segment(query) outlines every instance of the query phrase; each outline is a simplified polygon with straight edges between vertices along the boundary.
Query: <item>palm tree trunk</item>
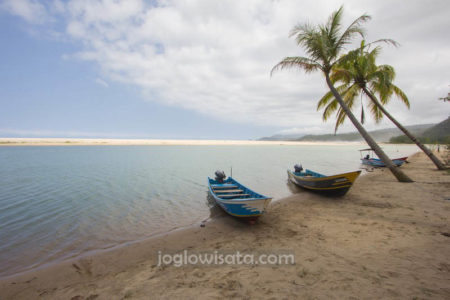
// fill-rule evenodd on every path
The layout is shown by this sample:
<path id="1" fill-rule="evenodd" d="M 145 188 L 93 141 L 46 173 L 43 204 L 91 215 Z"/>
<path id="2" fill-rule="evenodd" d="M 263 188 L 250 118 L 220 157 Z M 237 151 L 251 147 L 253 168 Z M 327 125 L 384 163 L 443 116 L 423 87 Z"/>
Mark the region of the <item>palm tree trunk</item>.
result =
<path id="1" fill-rule="evenodd" d="M 358 121 L 351 111 L 345 103 L 342 98 L 333 85 L 329 77 L 329 73 L 325 73 L 327 84 L 335 98 L 351 121 L 370 147 L 373 149 L 376 154 L 397 179 L 400 182 L 414 182 L 409 177 L 398 168 L 394 164 L 384 152 L 378 145 L 375 141 Z"/>
<path id="2" fill-rule="evenodd" d="M 385 115 L 411 140 L 429 157 L 439 170 L 445 170 L 446 168 L 444 164 L 424 145 L 419 141 L 404 127 L 391 115 L 387 112 L 383 106 L 379 102 L 375 96 L 365 87 L 363 87 L 364 92 L 366 93 L 373 102 L 383 113 Z"/>

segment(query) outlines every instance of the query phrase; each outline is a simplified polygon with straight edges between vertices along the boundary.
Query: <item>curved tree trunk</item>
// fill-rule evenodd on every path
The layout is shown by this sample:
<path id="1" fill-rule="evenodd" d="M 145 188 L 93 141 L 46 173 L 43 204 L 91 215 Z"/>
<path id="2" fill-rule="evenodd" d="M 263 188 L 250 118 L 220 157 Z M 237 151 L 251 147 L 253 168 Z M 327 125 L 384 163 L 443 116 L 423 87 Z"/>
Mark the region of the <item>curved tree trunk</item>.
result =
<path id="1" fill-rule="evenodd" d="M 404 127 L 391 115 L 387 112 L 383 106 L 371 92 L 365 87 L 363 87 L 364 92 L 367 94 L 372 101 L 383 113 L 385 115 L 411 140 L 430 158 L 439 170 L 443 170 L 446 169 L 445 165 L 424 145 L 419 141 Z"/>
<path id="2" fill-rule="evenodd" d="M 414 182 L 409 177 L 398 168 L 394 164 L 390 158 L 389 158 L 358 121 L 351 111 L 345 103 L 342 98 L 333 85 L 329 77 L 329 74 L 325 73 L 327 84 L 335 98 L 338 102 L 346 114 L 370 147 L 373 149 L 376 154 L 383 162 L 386 166 L 393 174 L 399 182 Z"/>

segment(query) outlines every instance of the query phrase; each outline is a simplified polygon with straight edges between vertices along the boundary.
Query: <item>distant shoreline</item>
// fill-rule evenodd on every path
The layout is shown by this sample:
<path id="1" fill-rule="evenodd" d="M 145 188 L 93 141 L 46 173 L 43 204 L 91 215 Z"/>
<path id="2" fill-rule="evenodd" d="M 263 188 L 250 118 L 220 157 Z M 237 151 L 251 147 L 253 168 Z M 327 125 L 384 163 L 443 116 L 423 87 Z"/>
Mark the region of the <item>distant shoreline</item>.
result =
<path id="1" fill-rule="evenodd" d="M 243 140 L 180 140 L 170 139 L 166 140 L 162 139 L 92 139 L 70 138 L 0 138 L 0 146 L 97 146 L 101 145 L 108 146 L 136 146 L 140 145 L 159 146 L 179 146 L 183 145 L 188 146 L 224 145 L 308 145 L 359 145 L 357 144 L 363 145 L 366 143 L 360 142 L 310 142 L 288 141 L 265 141 Z"/>

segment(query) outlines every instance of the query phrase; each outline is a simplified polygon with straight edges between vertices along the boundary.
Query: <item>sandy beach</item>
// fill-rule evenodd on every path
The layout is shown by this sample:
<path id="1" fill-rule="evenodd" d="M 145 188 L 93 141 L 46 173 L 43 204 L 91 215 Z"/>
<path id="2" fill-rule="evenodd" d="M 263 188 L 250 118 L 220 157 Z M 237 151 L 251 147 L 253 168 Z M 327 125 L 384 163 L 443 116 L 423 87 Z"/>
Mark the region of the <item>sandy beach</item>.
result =
<path id="1" fill-rule="evenodd" d="M 232 297 L 246 299 L 379 299 L 383 298 L 406 299 L 450 299 L 450 263 L 448 259 L 450 251 L 450 172 L 437 170 L 422 153 L 417 153 L 401 168 L 414 179 L 415 183 L 398 183 L 388 170 L 377 170 L 359 178 L 348 194 L 340 199 L 328 198 L 291 187 L 295 194 L 272 204 L 266 214 L 254 226 L 217 212 L 217 216 L 201 228 L 199 224 L 107 251 L 90 255 L 34 271 L 0 280 L 0 299 L 164 299 L 217 299 Z M 285 250 L 295 253 L 295 264 L 263 266 L 259 265 L 218 265 L 212 266 L 190 265 L 178 267 L 171 265 L 158 266 L 158 253 L 181 253 L 186 250 L 191 252 L 238 251 L 245 253 L 278 253 Z"/>
<path id="2" fill-rule="evenodd" d="M 214 145 L 295 145 L 343 145 L 358 144 L 365 145 L 365 143 L 359 142 L 307 142 L 285 141 L 267 141 L 245 140 L 193 140 L 147 139 L 90 139 L 68 138 L 0 138 L 0 146 L 98 146 L 100 145 L 104 146 L 108 145 L 115 146 L 140 146 L 144 145 L 153 146 L 174 146 L 183 145 L 187 146 Z"/>

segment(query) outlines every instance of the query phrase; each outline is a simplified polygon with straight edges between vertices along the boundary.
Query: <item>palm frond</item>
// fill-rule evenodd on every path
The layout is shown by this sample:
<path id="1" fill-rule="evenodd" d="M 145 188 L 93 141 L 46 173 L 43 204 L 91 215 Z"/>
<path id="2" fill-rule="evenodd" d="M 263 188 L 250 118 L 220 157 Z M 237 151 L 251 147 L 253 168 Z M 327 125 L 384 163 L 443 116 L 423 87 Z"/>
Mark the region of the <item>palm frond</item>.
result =
<path id="1" fill-rule="evenodd" d="M 366 45 L 370 47 L 370 45 L 381 43 L 384 43 L 389 44 L 395 47 L 397 47 L 402 46 L 398 42 L 392 39 L 379 39 L 377 40 L 372 42 Z"/>
<path id="2" fill-rule="evenodd" d="M 374 119 L 377 124 L 383 119 L 384 115 L 380 109 L 373 101 L 369 101 L 368 104 L 369 108 Z"/>
<path id="3" fill-rule="evenodd" d="M 361 119 L 360 117 L 361 124 L 364 124 L 365 122 L 365 118 L 364 107 L 361 103 Z"/>
<path id="4" fill-rule="evenodd" d="M 410 108 L 410 104 L 407 96 L 406 95 L 400 88 L 393 84 L 391 84 L 391 89 L 392 87 L 393 92 L 408 108 L 408 109 Z"/>
<path id="5" fill-rule="evenodd" d="M 349 108 L 350 109 L 352 109 L 354 105 L 354 100 L 360 95 L 361 91 L 360 87 L 356 84 L 351 84 L 353 85 L 349 86 L 347 90 L 342 94 L 343 98 L 344 101 Z"/>
<path id="6" fill-rule="evenodd" d="M 342 93 L 341 94 L 345 103 L 350 110 L 352 110 L 355 106 L 355 98 L 356 100 L 359 94 L 360 96 L 360 90 L 358 84 L 354 84 L 350 86 Z M 339 126 L 343 124 L 345 120 L 347 115 L 344 110 L 340 106 L 337 114 L 335 128 L 335 133 L 336 133 L 339 127 Z"/>
<path id="7" fill-rule="evenodd" d="M 331 99 L 335 100 L 334 96 L 331 91 L 329 91 L 320 99 L 317 106 L 317 110 L 319 110 L 330 102 Z M 336 87 L 336 89 L 340 95 L 346 94 L 345 93 L 348 88 L 348 86 L 344 84 L 345 85 L 343 85 Z"/>
<path id="8" fill-rule="evenodd" d="M 336 110 L 339 106 L 339 104 L 335 98 L 333 98 L 333 99 L 325 108 L 323 112 L 322 117 L 323 121 L 327 121 Z"/>
<path id="9" fill-rule="evenodd" d="M 335 126 L 334 133 L 336 134 L 339 127 L 343 124 L 344 124 L 346 117 L 347 116 L 344 110 L 340 107 L 337 113 L 336 123 Z"/>
<path id="10" fill-rule="evenodd" d="M 352 70 L 340 67 L 339 67 L 336 65 L 335 65 L 332 70 L 332 74 L 330 75 L 330 79 L 333 83 L 340 82 L 338 81 L 343 82 L 347 84 L 352 80 L 354 73 L 353 75 L 351 71 Z"/>
<path id="11" fill-rule="evenodd" d="M 326 105 L 329 104 L 330 100 L 335 98 L 331 91 L 329 91 L 320 99 L 317 105 L 317 110 L 319 110 Z"/>
<path id="12" fill-rule="evenodd" d="M 337 46 L 341 48 L 350 42 L 350 41 L 354 36 L 358 34 L 364 39 L 365 34 L 365 30 L 361 27 L 361 24 L 370 20 L 372 18 L 368 15 L 364 14 L 359 17 L 352 22 L 347 28 L 341 36 L 340 38 L 337 42 Z"/>
<path id="13" fill-rule="evenodd" d="M 297 68 L 302 69 L 307 73 L 309 73 L 315 71 L 319 69 L 322 69 L 320 64 L 311 59 L 304 57 L 286 57 L 280 62 L 271 69 L 270 75 L 272 76 L 274 72 L 279 70 Z"/>
<path id="14" fill-rule="evenodd" d="M 341 6 L 338 10 L 332 13 L 328 20 L 325 27 L 323 27 L 324 31 L 324 36 L 326 36 L 329 43 L 329 47 L 328 50 L 330 50 L 328 54 L 332 57 L 335 56 L 334 49 L 333 49 L 340 37 L 341 25 L 342 16 L 343 12 L 343 6 Z"/>

